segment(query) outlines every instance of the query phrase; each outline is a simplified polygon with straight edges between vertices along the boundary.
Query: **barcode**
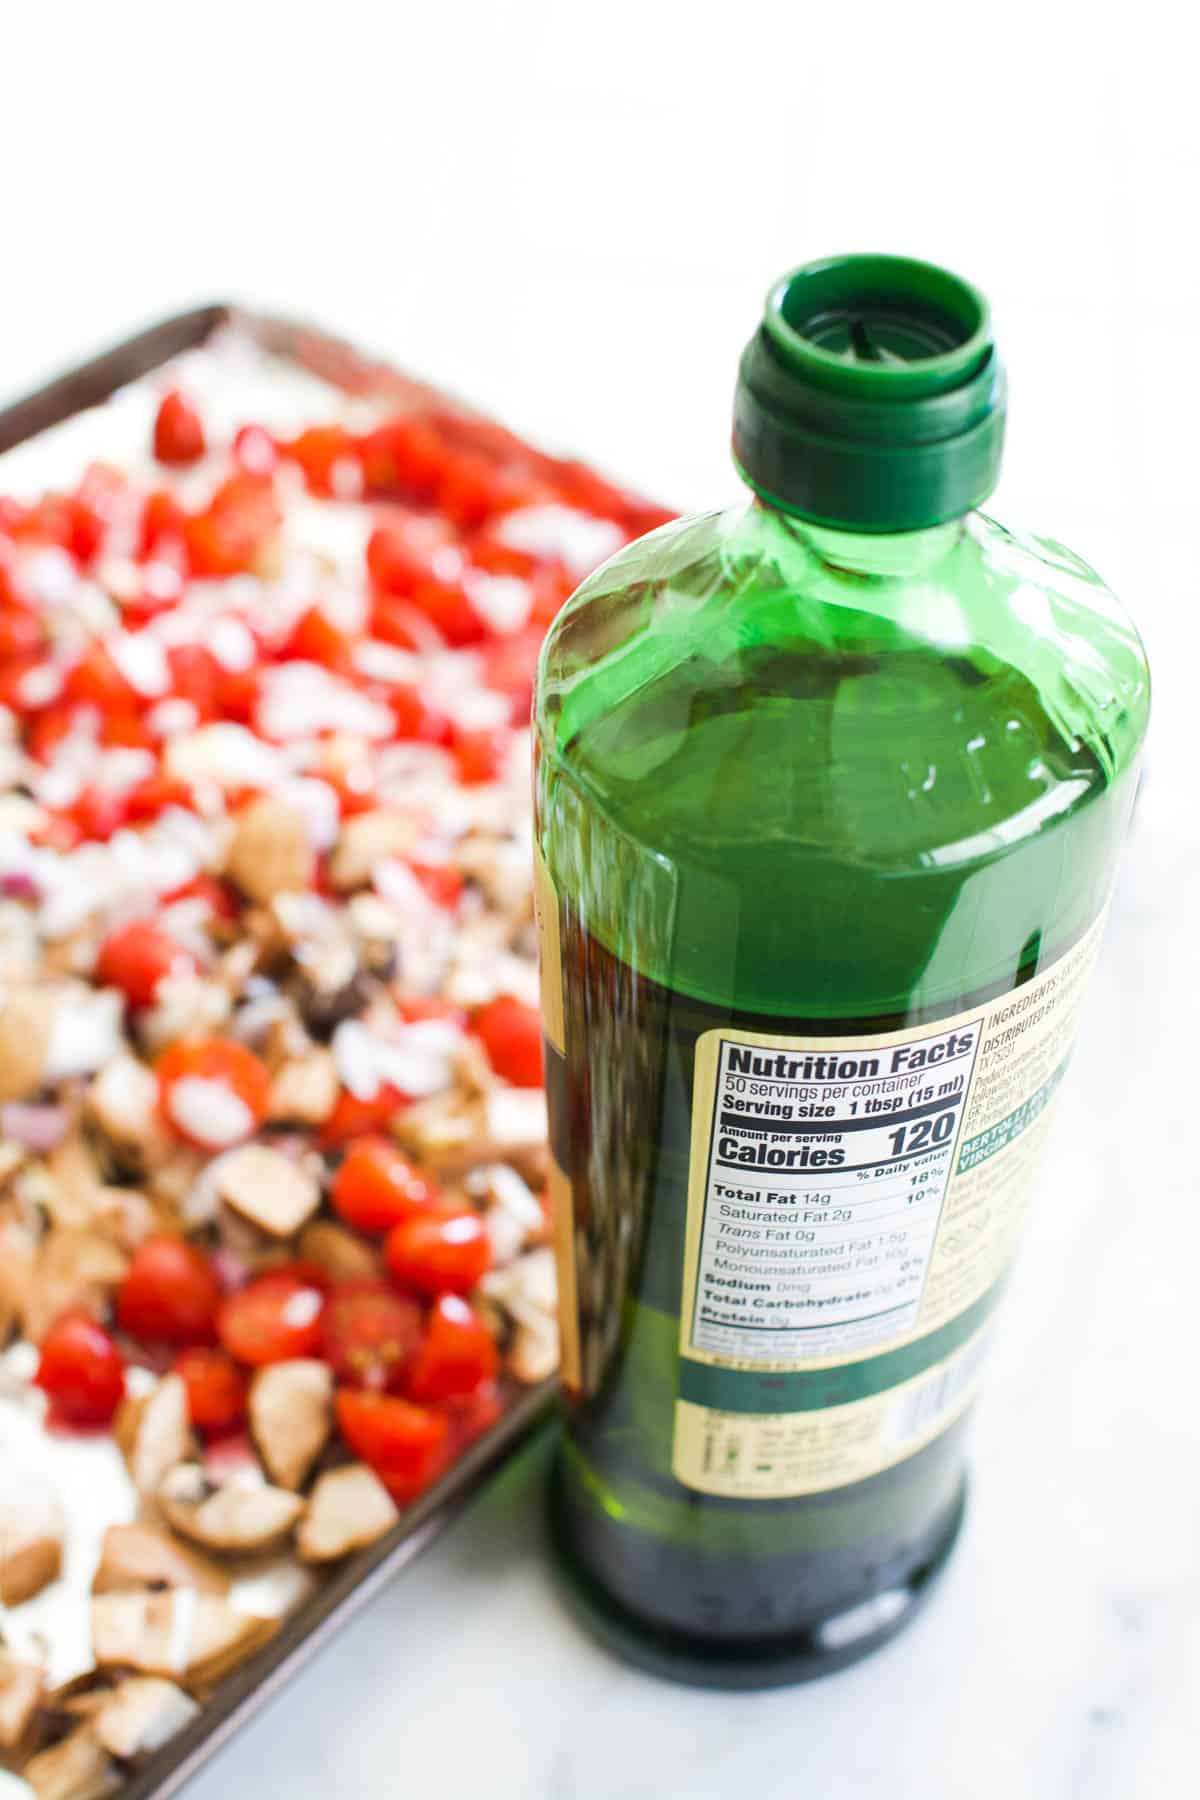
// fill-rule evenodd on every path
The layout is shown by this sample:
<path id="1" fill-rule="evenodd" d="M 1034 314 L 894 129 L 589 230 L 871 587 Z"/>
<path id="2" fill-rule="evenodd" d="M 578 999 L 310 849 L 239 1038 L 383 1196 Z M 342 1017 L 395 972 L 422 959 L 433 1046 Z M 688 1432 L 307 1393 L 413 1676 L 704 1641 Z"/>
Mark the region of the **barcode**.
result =
<path id="1" fill-rule="evenodd" d="M 987 1333 L 981 1333 L 956 1358 L 939 1369 L 931 1378 L 903 1393 L 895 1403 L 889 1415 L 885 1431 L 885 1442 L 892 1447 L 903 1445 L 925 1434 L 951 1410 L 962 1397 L 974 1378 L 986 1346 Z"/>

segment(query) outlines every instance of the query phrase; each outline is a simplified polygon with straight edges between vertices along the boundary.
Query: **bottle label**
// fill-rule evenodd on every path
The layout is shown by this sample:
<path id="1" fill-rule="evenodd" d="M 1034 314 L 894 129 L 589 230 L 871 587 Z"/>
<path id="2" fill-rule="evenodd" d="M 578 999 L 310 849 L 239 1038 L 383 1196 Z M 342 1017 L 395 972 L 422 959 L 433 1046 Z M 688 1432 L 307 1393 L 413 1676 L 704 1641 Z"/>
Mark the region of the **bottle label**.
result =
<path id="1" fill-rule="evenodd" d="M 1074 948 L 1033 981 L 999 998 L 928 1026 L 866 1037 L 802 1037 L 723 1030 L 706 1031 L 697 1042 L 673 1468 L 679 1481 L 702 1492 L 736 1498 L 780 1498 L 816 1493 L 862 1480 L 918 1451 L 953 1421 L 972 1397 L 990 1316 L 1015 1246 L 1053 1096 L 1064 1072 L 1081 1000 L 1102 933 L 1102 918 Z"/>

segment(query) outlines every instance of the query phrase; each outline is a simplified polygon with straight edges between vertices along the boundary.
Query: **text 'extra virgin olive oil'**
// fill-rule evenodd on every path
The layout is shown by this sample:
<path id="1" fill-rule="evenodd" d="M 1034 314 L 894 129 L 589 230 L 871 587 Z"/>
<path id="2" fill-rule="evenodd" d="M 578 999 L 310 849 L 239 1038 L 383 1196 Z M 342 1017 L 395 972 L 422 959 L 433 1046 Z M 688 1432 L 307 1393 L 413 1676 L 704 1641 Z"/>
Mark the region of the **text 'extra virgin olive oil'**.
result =
<path id="1" fill-rule="evenodd" d="M 910 1618 L 952 1546 L 963 1508 L 963 1431 L 1099 938 L 1148 716 L 1148 673 L 1138 636 L 1094 572 L 1057 544 L 1014 535 L 976 511 L 998 478 L 1005 391 L 983 300 L 956 276 L 903 258 L 852 257 L 804 267 L 778 284 L 739 372 L 733 452 L 754 497 L 738 509 L 677 522 L 635 542 L 587 580 L 555 622 L 542 655 L 536 705 L 538 893 L 568 1419 L 551 1492 L 555 1539 L 578 1610 L 606 1640 L 655 1670 L 714 1685 L 763 1686 L 816 1674 L 866 1653 Z"/>

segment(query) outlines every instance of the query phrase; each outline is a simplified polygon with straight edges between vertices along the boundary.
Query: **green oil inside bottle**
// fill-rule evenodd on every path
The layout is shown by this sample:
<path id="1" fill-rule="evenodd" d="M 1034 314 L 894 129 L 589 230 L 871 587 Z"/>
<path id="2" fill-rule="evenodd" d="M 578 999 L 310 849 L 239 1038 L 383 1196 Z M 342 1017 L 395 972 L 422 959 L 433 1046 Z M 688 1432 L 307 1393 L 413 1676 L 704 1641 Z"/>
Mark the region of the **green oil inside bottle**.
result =
<path id="1" fill-rule="evenodd" d="M 716 1027 L 868 1035 L 950 1015 L 1023 984 L 1074 945 L 1103 910 L 1130 806 L 1147 705 L 1146 669 L 1137 638 L 1094 573 L 1056 545 L 1016 538 L 977 513 L 885 532 L 833 526 L 783 509 L 776 495 L 669 527 L 632 546 L 585 584 L 552 630 L 543 658 L 537 708 L 537 834 L 558 900 L 566 1054 L 551 1051 L 552 1134 L 571 1188 L 580 1365 L 555 1481 L 555 1532 L 589 1622 L 645 1664 L 693 1679 L 754 1686 L 817 1672 L 862 1653 L 908 1618 L 952 1543 L 961 1509 L 963 1420 L 873 1478 L 797 1499 L 733 1500 L 691 1490 L 671 1473 L 672 1416 L 679 1387 L 679 1321 L 696 1039 Z"/>

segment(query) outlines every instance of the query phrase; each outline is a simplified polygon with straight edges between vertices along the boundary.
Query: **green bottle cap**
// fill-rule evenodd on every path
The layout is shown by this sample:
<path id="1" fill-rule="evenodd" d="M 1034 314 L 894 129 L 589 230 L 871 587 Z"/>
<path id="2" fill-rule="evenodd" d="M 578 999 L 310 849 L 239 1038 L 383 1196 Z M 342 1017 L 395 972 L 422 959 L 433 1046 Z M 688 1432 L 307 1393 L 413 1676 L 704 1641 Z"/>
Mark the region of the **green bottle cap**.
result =
<path id="1" fill-rule="evenodd" d="M 963 515 L 991 494 L 999 475 L 1005 416 L 1005 379 L 993 342 L 987 303 L 972 285 L 933 264 L 893 256 L 851 255 L 810 263 L 783 277 L 768 294 L 763 323 L 743 354 L 735 398 L 733 448 L 739 468 L 756 493 L 782 510 L 834 527 L 881 533 L 917 530 Z"/>

